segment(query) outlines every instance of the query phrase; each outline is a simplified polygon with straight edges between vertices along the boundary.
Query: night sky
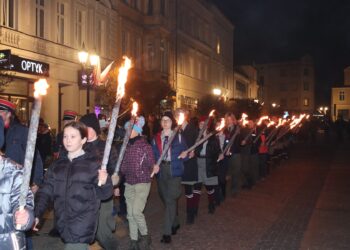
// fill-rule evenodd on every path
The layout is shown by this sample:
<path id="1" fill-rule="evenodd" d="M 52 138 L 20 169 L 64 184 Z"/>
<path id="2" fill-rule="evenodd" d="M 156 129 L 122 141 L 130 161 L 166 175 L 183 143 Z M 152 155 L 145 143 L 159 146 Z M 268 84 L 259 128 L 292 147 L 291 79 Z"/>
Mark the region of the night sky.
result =
<path id="1" fill-rule="evenodd" d="M 316 71 L 316 104 L 330 104 L 330 87 L 343 82 L 343 71 L 345 67 L 350 66 L 350 1 L 304 0 L 212 0 L 235 25 L 234 38 L 234 65 L 245 64 L 273 62 L 299 58 L 307 53 L 313 57 Z"/>

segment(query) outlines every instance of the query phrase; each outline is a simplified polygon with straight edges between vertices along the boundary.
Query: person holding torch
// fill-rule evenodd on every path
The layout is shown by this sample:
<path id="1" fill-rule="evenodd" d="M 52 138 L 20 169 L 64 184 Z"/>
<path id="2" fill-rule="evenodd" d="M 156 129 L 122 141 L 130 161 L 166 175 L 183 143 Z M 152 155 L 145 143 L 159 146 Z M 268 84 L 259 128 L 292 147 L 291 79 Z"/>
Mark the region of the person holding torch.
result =
<path id="1" fill-rule="evenodd" d="M 98 221 L 98 216 L 101 200 L 105 200 L 112 196 L 113 190 L 111 178 L 108 175 L 106 170 L 100 169 L 100 163 L 98 157 L 92 153 L 88 153 L 84 151 L 83 146 L 87 140 L 87 128 L 82 122 L 71 122 L 64 127 L 63 131 L 64 133 L 63 142 L 65 150 L 53 164 L 49 168 L 46 178 L 42 187 L 37 193 L 35 211 L 35 226 L 33 230 L 38 230 L 37 226 L 48 206 L 51 200 L 54 204 L 54 215 L 58 232 L 65 245 L 65 250 L 88 249 L 90 243 L 94 241 Z M 99 187 L 98 183 L 102 183 Z"/>
<path id="2" fill-rule="evenodd" d="M 183 173 L 184 166 L 183 163 L 187 158 L 187 153 L 184 152 L 187 148 L 185 141 L 181 134 L 177 134 L 173 137 L 172 135 L 179 130 L 179 125 L 176 130 L 172 130 L 175 126 L 175 120 L 171 112 L 166 112 L 162 115 L 161 122 L 162 131 L 157 134 L 156 135 L 152 143 L 153 151 L 156 159 L 159 159 L 165 148 L 164 157 L 159 165 L 155 165 L 152 175 L 158 173 L 157 178 L 160 197 L 165 206 L 165 212 L 163 230 L 163 234 L 161 242 L 167 244 L 171 243 L 172 228 L 177 227 L 176 220 L 176 215 L 177 201 L 181 194 L 181 177 Z M 171 147 L 166 151 L 168 143 Z M 184 121 L 179 121 L 180 125 Z M 169 140 L 173 138 L 173 141 Z"/>
<path id="3" fill-rule="evenodd" d="M 26 241 L 24 231 L 30 230 L 34 221 L 34 200 L 32 191 L 28 191 L 26 198 L 26 202 L 25 209 L 19 210 L 19 203 L 20 190 L 23 180 L 23 168 L 19 165 L 7 158 L 0 156 L 0 198 L 1 202 L 0 209 L 1 213 L 0 214 L 0 249 L 6 249 L 10 250 L 21 249 L 25 249 L 26 245 Z M 0 148 L 4 142 L 4 122 L 2 118 L 0 118 Z M 15 228 L 19 224 L 19 230 Z"/>
<path id="4" fill-rule="evenodd" d="M 150 249 L 151 239 L 148 230 L 144 214 L 143 213 L 150 191 L 151 185 L 151 173 L 153 169 L 155 161 L 151 145 L 147 141 L 145 137 L 141 136 L 143 127 L 145 123 L 145 120 L 143 116 L 135 117 L 130 136 L 120 168 L 120 172 L 125 178 L 125 191 L 124 195 L 126 199 L 127 209 L 127 217 L 129 224 L 129 235 L 131 240 L 129 249 Z M 128 121 L 125 125 L 125 129 L 129 128 L 131 121 Z M 139 232 L 141 236 L 139 239 Z"/>

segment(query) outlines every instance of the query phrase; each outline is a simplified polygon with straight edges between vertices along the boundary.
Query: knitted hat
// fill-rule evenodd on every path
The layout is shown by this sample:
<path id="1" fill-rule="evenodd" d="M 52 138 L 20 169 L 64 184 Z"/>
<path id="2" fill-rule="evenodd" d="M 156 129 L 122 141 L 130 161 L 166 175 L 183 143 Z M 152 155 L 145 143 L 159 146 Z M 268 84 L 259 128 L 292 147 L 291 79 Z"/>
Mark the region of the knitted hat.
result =
<path id="1" fill-rule="evenodd" d="M 78 114 L 77 112 L 69 110 L 66 110 L 64 111 L 63 120 L 75 120 Z"/>
<path id="2" fill-rule="evenodd" d="M 0 99 L 0 110 L 9 111 L 14 113 L 16 109 L 16 105 L 13 103 L 9 101 L 4 99 Z"/>
<path id="3" fill-rule="evenodd" d="M 98 136 L 101 132 L 99 122 L 95 114 L 96 113 L 90 113 L 85 115 L 80 118 L 80 122 L 84 123 L 86 126 L 91 128 L 95 130 L 95 131 Z"/>
<path id="4" fill-rule="evenodd" d="M 137 117 L 135 122 L 133 126 L 133 130 L 135 130 L 138 134 L 142 134 L 143 129 L 142 129 L 145 124 L 145 118 L 142 116 L 138 116 L 140 117 Z M 130 121 L 129 121 L 125 123 L 124 128 L 127 129 L 129 127 Z"/>

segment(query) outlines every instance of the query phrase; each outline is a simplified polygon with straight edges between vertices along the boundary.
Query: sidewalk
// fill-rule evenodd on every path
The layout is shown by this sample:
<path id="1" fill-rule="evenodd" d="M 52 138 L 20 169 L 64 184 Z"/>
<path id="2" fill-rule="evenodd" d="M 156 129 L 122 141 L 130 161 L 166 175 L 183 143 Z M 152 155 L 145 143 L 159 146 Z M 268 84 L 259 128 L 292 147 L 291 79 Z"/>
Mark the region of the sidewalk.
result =
<path id="1" fill-rule="evenodd" d="M 323 250 L 334 249 L 339 250 L 344 249 L 350 249 L 350 167 L 350 143 L 339 145 L 330 167 L 330 170 L 310 221 L 301 246 L 301 249 L 310 250 Z"/>

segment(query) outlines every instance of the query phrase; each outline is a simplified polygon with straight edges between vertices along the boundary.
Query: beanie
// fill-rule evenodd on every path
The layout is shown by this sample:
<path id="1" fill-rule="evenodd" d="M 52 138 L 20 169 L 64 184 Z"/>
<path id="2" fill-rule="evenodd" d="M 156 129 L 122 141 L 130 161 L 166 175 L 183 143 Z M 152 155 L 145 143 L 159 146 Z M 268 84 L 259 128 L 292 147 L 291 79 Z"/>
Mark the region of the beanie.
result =
<path id="1" fill-rule="evenodd" d="M 143 127 L 145 124 L 145 118 L 142 116 L 138 116 L 140 117 L 137 117 L 135 122 L 133 126 L 133 130 L 135 130 L 138 134 L 142 134 L 143 128 Z M 130 121 L 129 121 L 125 123 L 124 128 L 127 129 L 129 127 Z"/>
<path id="2" fill-rule="evenodd" d="M 94 129 L 97 135 L 99 135 L 101 133 L 100 129 L 99 122 L 95 114 L 96 113 L 90 113 L 81 117 L 80 122 L 84 123 L 87 127 L 90 127 Z"/>

